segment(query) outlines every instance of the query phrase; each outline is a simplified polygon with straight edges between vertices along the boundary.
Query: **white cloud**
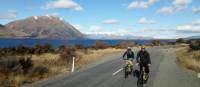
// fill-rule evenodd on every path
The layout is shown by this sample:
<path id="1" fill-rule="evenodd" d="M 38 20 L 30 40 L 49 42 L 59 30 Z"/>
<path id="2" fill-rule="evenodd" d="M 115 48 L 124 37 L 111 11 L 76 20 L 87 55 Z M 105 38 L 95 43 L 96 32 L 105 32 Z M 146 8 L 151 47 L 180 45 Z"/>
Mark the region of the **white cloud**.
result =
<path id="1" fill-rule="evenodd" d="M 83 8 L 78 4 L 72 0 L 58 0 L 54 1 L 51 1 L 47 2 L 46 7 L 48 9 L 54 9 L 58 8 L 65 9 L 70 9 L 78 11 L 83 10 Z"/>
<path id="2" fill-rule="evenodd" d="M 96 25 L 87 26 L 83 26 L 79 24 L 72 24 L 75 28 L 82 32 L 86 34 L 95 34 L 100 33 L 107 32 L 107 29 L 103 28 L 102 26 Z"/>
<path id="3" fill-rule="evenodd" d="M 131 2 L 133 3 L 129 4 L 128 8 L 130 9 L 141 8 L 148 8 L 148 6 L 149 6 L 147 2 L 141 2 L 135 1 L 137 2 Z"/>
<path id="4" fill-rule="evenodd" d="M 106 29 L 101 26 L 95 25 L 93 25 L 89 27 L 89 31 L 83 33 L 88 34 L 94 34 L 99 35 L 97 34 L 104 35 L 110 35 L 121 36 L 129 34 L 133 34 L 131 32 L 126 29 L 116 29 L 115 31 Z"/>
<path id="5" fill-rule="evenodd" d="M 186 6 L 192 2 L 192 0 L 174 0 L 173 3 L 175 6 Z"/>
<path id="6" fill-rule="evenodd" d="M 196 33 L 200 34 L 200 19 L 196 20 L 190 23 L 182 25 L 177 26 L 177 29 L 176 27 L 177 32 L 182 33 L 186 33 L 184 34 L 191 33 L 196 34 Z"/>
<path id="7" fill-rule="evenodd" d="M 126 37 L 128 38 L 132 36 L 139 37 L 151 37 L 159 39 L 174 39 L 178 38 L 191 36 L 194 35 L 193 31 L 194 32 L 196 32 L 195 34 L 199 34 L 198 32 L 200 32 L 196 26 L 195 29 L 193 29 L 191 27 L 187 25 L 188 26 L 179 26 L 179 29 L 170 29 L 165 27 L 159 28 L 145 28 L 139 29 L 129 28 L 125 28 L 115 29 L 115 31 L 111 30 L 106 30 L 100 26 L 95 25 L 90 27 L 90 31 L 84 32 L 82 33 L 90 35 L 96 35 L 93 38 L 104 36 L 111 37 L 115 38 L 119 38 L 121 37 L 126 38 Z M 190 30 L 188 29 L 192 29 L 192 30 Z M 103 37 L 105 38 L 107 37 Z"/>
<path id="8" fill-rule="evenodd" d="M 157 11 L 159 13 L 168 15 L 171 14 L 184 10 L 186 7 L 182 7 L 181 5 L 181 7 L 177 6 L 165 6 L 161 8 Z"/>
<path id="9" fill-rule="evenodd" d="M 187 25 L 183 25 L 177 26 L 177 30 L 176 28 L 177 32 L 186 33 L 200 33 L 200 26 L 196 26 L 191 24 L 185 24 Z"/>
<path id="10" fill-rule="evenodd" d="M 109 19 L 111 20 L 106 20 L 102 22 L 105 24 L 119 24 L 119 21 L 114 19 Z"/>
<path id="11" fill-rule="evenodd" d="M 161 8 L 156 12 L 160 13 L 165 14 L 171 14 L 175 12 L 176 10 L 174 7 L 170 6 L 165 6 Z"/>
<path id="12" fill-rule="evenodd" d="M 192 10 L 194 13 L 200 13 L 200 7 L 193 7 Z"/>
<path id="13" fill-rule="evenodd" d="M 196 20 L 191 23 L 194 25 L 200 25 L 200 19 Z"/>
<path id="14" fill-rule="evenodd" d="M 44 16 L 45 16 L 51 19 L 52 17 L 59 18 L 59 20 L 63 21 L 64 20 L 60 15 L 60 14 L 55 12 L 53 13 L 46 13 L 41 15 Z M 37 19 L 36 16 L 35 19 Z"/>
<path id="15" fill-rule="evenodd" d="M 102 27 L 97 25 L 92 25 L 91 27 L 90 25 L 89 31 L 94 32 L 98 32 L 102 30 Z"/>
<path id="16" fill-rule="evenodd" d="M 181 11 L 187 8 L 188 6 L 192 1 L 193 0 L 175 0 L 173 1 L 171 6 L 164 6 L 160 8 L 157 12 L 163 14 L 168 14 L 166 15 L 171 14 L 172 14 L 176 12 Z"/>
<path id="17" fill-rule="evenodd" d="M 150 0 L 146 1 L 135 1 L 131 2 L 128 6 L 129 9 L 144 8 L 148 8 L 149 7 L 158 1 L 159 0 Z"/>
<path id="18" fill-rule="evenodd" d="M 12 19 L 16 18 L 18 14 L 17 11 L 13 10 L 10 10 L 6 12 L 1 12 L 0 15 L 0 19 Z"/>
<path id="19" fill-rule="evenodd" d="M 148 29 L 150 28 L 142 29 L 127 28 L 123 28 L 117 29 L 114 31 L 110 30 L 112 31 L 103 31 L 102 28 L 103 30 L 102 26 L 100 31 L 98 26 L 98 31 L 95 31 L 85 32 L 85 34 L 94 34 L 98 36 L 104 35 L 108 36 L 117 37 L 122 37 L 127 38 L 125 37 L 129 38 L 130 36 L 141 37 L 147 37 L 162 38 L 168 38 L 166 39 L 173 38 L 177 38 L 175 37 L 176 33 L 176 30 L 174 29 L 170 29 L 166 28 L 160 29 L 161 28 L 157 29 Z"/>
<path id="20" fill-rule="evenodd" d="M 59 13 L 55 12 L 53 13 L 49 13 L 49 15 L 57 16 L 61 15 Z"/>
<path id="21" fill-rule="evenodd" d="M 177 26 L 177 30 L 187 30 L 192 29 L 192 25 L 186 24 L 188 25 L 183 25 Z"/>
<path id="22" fill-rule="evenodd" d="M 55 12 L 53 13 L 45 13 L 42 15 L 46 16 L 50 16 L 59 17 L 61 15 L 59 13 Z"/>
<path id="23" fill-rule="evenodd" d="M 152 24 L 156 23 L 156 21 L 149 19 L 148 19 L 144 17 L 142 18 L 140 18 L 138 22 L 138 23 L 143 24 Z"/>

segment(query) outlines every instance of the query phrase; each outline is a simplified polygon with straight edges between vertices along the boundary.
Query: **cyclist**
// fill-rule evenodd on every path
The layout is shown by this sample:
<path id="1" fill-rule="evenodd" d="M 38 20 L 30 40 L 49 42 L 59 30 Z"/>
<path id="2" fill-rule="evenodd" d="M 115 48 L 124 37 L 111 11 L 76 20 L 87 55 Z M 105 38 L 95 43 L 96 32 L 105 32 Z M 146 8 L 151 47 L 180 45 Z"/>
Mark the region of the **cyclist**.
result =
<path id="1" fill-rule="evenodd" d="M 128 67 L 126 69 L 130 72 L 128 72 L 130 75 L 133 70 L 133 64 L 134 54 L 132 50 L 131 51 L 131 47 L 128 47 L 126 51 L 127 52 L 124 52 L 123 56 L 123 60 L 125 60 L 126 66 L 124 67 Z M 126 55 L 126 59 L 125 57 Z M 126 76 L 125 77 L 126 79 Z"/>
<path id="2" fill-rule="evenodd" d="M 133 61 L 134 57 L 134 53 L 131 49 L 131 47 L 128 47 L 126 51 L 123 55 L 123 59 L 126 60 L 130 60 Z M 126 59 L 125 58 L 126 55 Z"/>
<path id="3" fill-rule="evenodd" d="M 145 50 L 145 47 L 141 47 L 141 49 L 137 54 L 136 61 L 138 66 L 139 64 L 140 68 L 140 73 L 142 70 L 144 66 L 145 70 L 145 74 L 146 72 L 145 79 L 146 77 L 145 82 L 145 84 L 148 79 L 149 75 L 149 68 L 151 65 L 151 61 L 149 53 Z"/>

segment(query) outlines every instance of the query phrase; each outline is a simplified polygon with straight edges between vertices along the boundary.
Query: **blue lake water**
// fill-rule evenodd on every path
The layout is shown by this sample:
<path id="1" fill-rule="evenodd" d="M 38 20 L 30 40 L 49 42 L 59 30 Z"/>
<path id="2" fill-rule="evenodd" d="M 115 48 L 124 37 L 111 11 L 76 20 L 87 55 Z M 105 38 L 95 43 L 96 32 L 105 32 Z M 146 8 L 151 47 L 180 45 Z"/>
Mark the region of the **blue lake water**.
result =
<path id="1" fill-rule="evenodd" d="M 39 44 L 43 45 L 49 43 L 47 44 L 51 44 L 51 45 L 56 48 L 60 46 L 61 45 L 77 45 L 79 44 L 85 46 L 90 46 L 94 45 L 97 40 L 90 40 L 86 39 L 82 40 L 69 40 L 53 39 L 5 39 L 1 38 L 0 41 L 0 45 L 1 49 L 3 47 L 11 47 L 19 45 L 32 46 L 36 45 L 34 44 Z M 125 40 L 99 40 L 110 45 L 114 45 L 118 44 L 123 41 L 127 41 Z M 152 42 L 149 40 L 128 40 L 131 41 L 141 44 Z"/>

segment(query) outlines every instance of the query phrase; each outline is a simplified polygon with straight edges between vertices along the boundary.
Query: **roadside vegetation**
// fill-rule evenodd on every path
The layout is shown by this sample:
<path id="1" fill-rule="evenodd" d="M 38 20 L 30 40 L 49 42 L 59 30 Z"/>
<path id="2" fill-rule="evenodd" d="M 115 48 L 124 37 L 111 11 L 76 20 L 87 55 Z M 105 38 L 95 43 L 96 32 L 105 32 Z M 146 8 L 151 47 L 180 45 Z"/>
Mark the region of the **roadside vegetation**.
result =
<path id="1" fill-rule="evenodd" d="M 184 67 L 190 70 L 194 71 L 198 73 L 200 72 L 200 40 L 190 40 L 178 39 L 177 41 L 177 45 L 176 54 L 178 63 Z"/>
<path id="2" fill-rule="evenodd" d="M 36 81 L 43 80 L 50 78 L 59 74 L 64 74 L 62 73 L 68 74 L 71 70 L 72 57 L 75 57 L 76 67 L 77 69 L 84 65 L 97 61 L 103 58 L 105 55 L 117 52 L 121 52 L 125 50 L 128 46 L 133 47 L 138 47 L 142 45 L 136 43 L 132 41 L 123 41 L 118 44 L 114 45 L 110 45 L 104 42 L 100 41 L 96 41 L 96 42 L 93 46 L 87 47 L 80 45 L 68 46 L 70 45 L 62 45 L 58 48 L 54 48 L 49 44 L 42 45 L 38 44 L 32 47 L 20 45 L 15 47 L 10 47 L 0 48 L 0 86 L 7 87 L 18 87 L 24 84 L 28 83 L 32 83 Z M 160 45 L 160 41 L 152 41 L 152 42 L 145 45 L 149 46 L 158 46 Z"/>
<path id="3" fill-rule="evenodd" d="M 37 44 L 33 47 L 26 46 L 20 45 L 21 46 L 12 47 L 0 48 L 0 77 L 1 75 L 0 82 L 0 86 L 7 87 L 19 87 L 19 86 L 27 83 L 31 83 L 36 81 L 43 80 L 47 79 L 56 75 L 64 73 L 67 74 L 69 73 L 71 69 L 72 57 L 76 57 L 76 62 L 77 66 L 81 66 L 98 60 L 104 56 L 104 55 L 116 52 L 118 52 L 122 51 L 121 49 L 113 48 L 113 46 L 108 46 L 107 44 L 100 41 L 97 41 L 95 45 L 90 47 L 85 47 L 81 45 L 70 46 L 64 45 L 63 45 L 58 48 L 54 48 L 49 44 L 41 45 Z"/>
<path id="4" fill-rule="evenodd" d="M 44 62 L 43 59 L 43 58 L 37 60 L 36 58 L 40 58 L 37 56 L 46 55 L 46 53 L 55 54 L 55 50 L 52 48 L 50 44 L 47 44 L 43 46 L 36 44 L 35 47 L 29 47 L 20 45 L 20 46 L 4 48 L 0 48 L 0 77 L 1 75 L 0 81 L 0 85 L 4 87 L 18 87 L 18 86 L 23 84 L 24 83 L 30 83 L 44 78 L 47 77 L 47 73 L 51 72 L 50 71 L 50 70 L 47 66 L 41 65 L 43 64 L 39 62 Z"/>

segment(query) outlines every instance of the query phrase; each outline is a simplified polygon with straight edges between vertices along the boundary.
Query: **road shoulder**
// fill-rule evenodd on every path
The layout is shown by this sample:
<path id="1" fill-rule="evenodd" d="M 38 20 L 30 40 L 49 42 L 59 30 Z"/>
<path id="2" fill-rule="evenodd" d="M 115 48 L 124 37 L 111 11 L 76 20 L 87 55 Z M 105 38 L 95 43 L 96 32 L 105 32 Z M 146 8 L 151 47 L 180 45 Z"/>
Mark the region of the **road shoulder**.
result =
<path id="1" fill-rule="evenodd" d="M 164 58 L 160 65 L 158 72 L 153 84 L 153 87 L 199 87 L 200 83 L 200 79 L 199 79 L 183 69 L 184 68 L 179 67 L 177 63 L 176 62 L 176 55 L 173 48 L 169 48 L 171 49 L 164 49 L 163 52 L 165 53 Z"/>

